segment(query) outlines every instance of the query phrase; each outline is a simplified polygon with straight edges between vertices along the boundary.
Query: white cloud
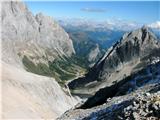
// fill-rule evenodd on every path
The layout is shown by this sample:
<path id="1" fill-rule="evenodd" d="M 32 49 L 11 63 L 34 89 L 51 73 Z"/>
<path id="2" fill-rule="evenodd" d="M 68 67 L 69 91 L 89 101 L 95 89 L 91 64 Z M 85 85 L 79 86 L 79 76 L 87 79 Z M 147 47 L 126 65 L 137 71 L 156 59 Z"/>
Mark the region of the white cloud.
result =
<path id="1" fill-rule="evenodd" d="M 156 22 L 149 24 L 147 26 L 154 29 L 160 29 L 160 21 L 156 21 Z"/>

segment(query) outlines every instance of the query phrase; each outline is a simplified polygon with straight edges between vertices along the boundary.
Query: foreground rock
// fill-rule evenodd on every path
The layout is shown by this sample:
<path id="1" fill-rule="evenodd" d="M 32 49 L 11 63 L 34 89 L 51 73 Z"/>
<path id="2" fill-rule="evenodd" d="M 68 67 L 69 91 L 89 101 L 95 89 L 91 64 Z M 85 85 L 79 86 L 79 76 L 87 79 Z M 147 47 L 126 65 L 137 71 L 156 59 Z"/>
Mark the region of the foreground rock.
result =
<path id="1" fill-rule="evenodd" d="M 88 109 L 77 109 L 71 110 L 67 112 L 62 116 L 58 119 L 61 120 L 65 119 L 80 120 L 103 120 L 128 120 L 144 120 L 149 119 L 158 120 L 160 117 L 160 91 L 159 93 L 160 88 L 160 84 L 159 83 L 155 84 L 142 86 L 144 87 L 136 90 L 136 91 L 126 95 L 122 96 L 112 97 L 114 98 L 108 98 L 104 104 Z"/>

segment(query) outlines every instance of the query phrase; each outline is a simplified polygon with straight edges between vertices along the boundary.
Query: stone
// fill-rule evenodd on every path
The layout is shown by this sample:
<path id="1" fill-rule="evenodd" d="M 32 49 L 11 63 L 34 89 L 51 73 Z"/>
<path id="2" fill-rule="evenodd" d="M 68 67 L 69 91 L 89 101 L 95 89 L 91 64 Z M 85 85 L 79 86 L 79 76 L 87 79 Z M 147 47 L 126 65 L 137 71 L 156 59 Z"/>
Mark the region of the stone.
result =
<path id="1" fill-rule="evenodd" d="M 154 110 L 159 110 L 160 108 L 158 105 L 154 104 L 152 106 Z"/>
<path id="2" fill-rule="evenodd" d="M 131 113 L 133 114 L 133 118 L 136 120 L 139 120 L 140 119 L 139 115 L 135 112 Z"/>
<path id="3" fill-rule="evenodd" d="M 150 96 L 150 93 L 146 93 L 146 96 Z"/>

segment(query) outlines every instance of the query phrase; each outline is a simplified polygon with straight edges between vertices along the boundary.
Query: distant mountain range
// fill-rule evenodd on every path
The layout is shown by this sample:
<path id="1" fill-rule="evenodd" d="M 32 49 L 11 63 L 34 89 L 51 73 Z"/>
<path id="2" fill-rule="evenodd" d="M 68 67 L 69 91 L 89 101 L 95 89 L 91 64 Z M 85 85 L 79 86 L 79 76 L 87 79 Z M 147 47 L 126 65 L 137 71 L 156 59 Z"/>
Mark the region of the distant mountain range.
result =
<path id="1" fill-rule="evenodd" d="M 68 28 L 69 27 L 73 27 L 73 30 L 76 26 L 78 28 L 82 27 L 84 29 L 89 31 L 92 30 L 99 29 L 103 31 L 108 30 L 112 30 L 129 31 L 134 30 L 143 26 L 144 25 L 143 23 L 139 23 L 125 20 L 117 19 L 111 19 L 104 21 L 97 21 L 89 19 L 81 18 L 56 18 L 56 21 L 61 25 L 64 27 Z M 148 24 L 144 24 L 147 26 L 152 29 L 158 29 L 156 30 L 160 29 L 160 21 L 158 21 Z"/>
<path id="2" fill-rule="evenodd" d="M 129 32 L 136 29 L 140 28 L 143 25 L 133 22 L 132 22 L 121 20 L 116 20 L 101 22 L 90 20 L 74 18 L 73 19 L 69 18 L 71 19 L 59 19 L 57 20 L 58 22 L 65 30 L 67 32 L 71 38 L 73 42 L 75 51 L 77 56 L 83 56 L 83 59 L 87 60 L 85 63 L 85 65 L 90 67 L 94 65 L 95 61 L 96 63 L 98 59 L 102 57 L 102 56 L 106 50 L 117 42 L 117 40 L 119 40 L 124 33 Z M 159 23 L 158 21 L 156 22 L 151 24 L 145 25 L 147 26 L 152 30 L 159 39 L 160 37 L 159 27 Z M 92 59 L 88 57 L 91 56 L 90 53 L 93 53 L 92 51 L 94 51 L 95 56 L 96 55 L 97 56 L 96 59 Z M 99 50 L 97 52 L 93 50 L 95 50 L 97 47 L 97 45 Z"/>
<path id="3" fill-rule="evenodd" d="M 86 28 L 86 30 L 93 30 L 97 29 L 106 30 L 116 30 L 114 29 L 124 31 L 131 30 L 135 29 L 141 26 L 142 25 L 135 22 L 132 22 L 123 20 L 115 19 L 103 21 L 96 21 L 88 19 L 76 18 L 70 18 L 66 19 L 68 18 L 64 19 L 66 18 L 59 19 L 61 18 L 57 19 L 57 20 L 59 23 L 59 24 L 65 27 L 79 27 L 81 26 L 82 28 Z"/>

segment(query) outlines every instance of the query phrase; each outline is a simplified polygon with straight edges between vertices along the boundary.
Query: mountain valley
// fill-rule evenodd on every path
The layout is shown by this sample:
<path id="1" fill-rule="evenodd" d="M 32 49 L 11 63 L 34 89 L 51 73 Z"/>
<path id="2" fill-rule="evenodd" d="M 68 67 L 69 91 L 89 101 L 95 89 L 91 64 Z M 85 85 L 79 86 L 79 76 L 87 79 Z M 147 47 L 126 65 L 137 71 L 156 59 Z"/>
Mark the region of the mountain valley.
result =
<path id="1" fill-rule="evenodd" d="M 69 120 L 142 120 L 149 119 L 158 120 L 160 117 L 160 32 L 159 27 L 156 27 L 155 24 L 141 26 L 135 23 L 131 23 L 124 21 L 116 20 L 112 23 L 108 22 L 96 22 L 77 19 L 61 20 L 57 20 L 42 13 L 35 13 L 30 11 L 26 3 L 22 1 L 5 1 L 1 3 L 2 7 L 1 12 L 1 44 L 2 42 L 1 51 L 1 68 L 2 72 L 1 76 L 2 86 L 2 119 L 46 119 Z M 99 12 L 96 10 L 92 10 L 92 12 Z"/>

